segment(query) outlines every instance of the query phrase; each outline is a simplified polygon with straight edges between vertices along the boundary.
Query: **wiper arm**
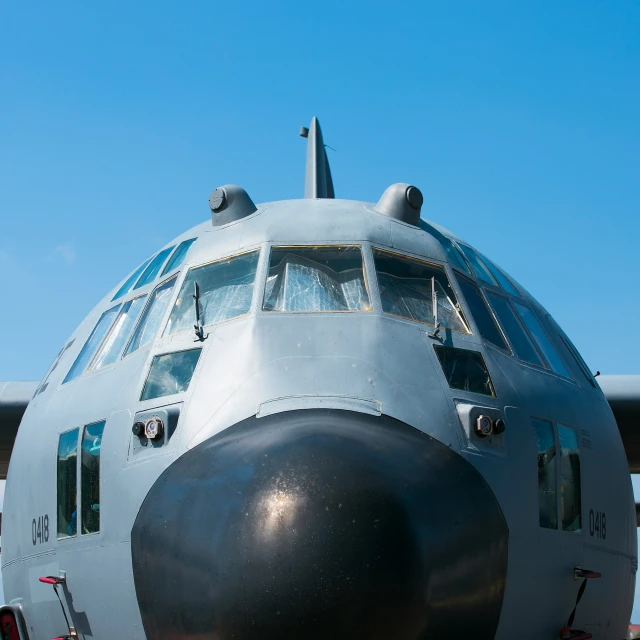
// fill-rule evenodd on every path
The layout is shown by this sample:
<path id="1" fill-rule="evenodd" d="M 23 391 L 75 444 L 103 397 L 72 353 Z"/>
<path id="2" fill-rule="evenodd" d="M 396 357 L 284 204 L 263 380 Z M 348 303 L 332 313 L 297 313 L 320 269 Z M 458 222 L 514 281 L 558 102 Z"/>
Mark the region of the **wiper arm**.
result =
<path id="1" fill-rule="evenodd" d="M 196 323 L 194 327 L 196 338 L 198 339 L 194 340 L 202 342 L 209 336 L 204 334 L 204 328 L 201 321 L 200 312 L 200 290 L 197 281 L 194 281 L 194 292 L 193 296 L 195 308 L 195 313 Z"/>

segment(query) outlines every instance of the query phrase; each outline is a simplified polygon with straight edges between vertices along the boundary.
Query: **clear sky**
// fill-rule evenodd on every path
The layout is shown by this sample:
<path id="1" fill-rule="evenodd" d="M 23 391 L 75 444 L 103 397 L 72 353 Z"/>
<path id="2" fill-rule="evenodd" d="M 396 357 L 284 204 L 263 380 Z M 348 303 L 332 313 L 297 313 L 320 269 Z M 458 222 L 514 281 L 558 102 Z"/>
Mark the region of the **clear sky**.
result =
<path id="1" fill-rule="evenodd" d="M 297 133 L 316 114 L 321 120 L 338 196 L 375 202 L 390 183 L 413 182 L 425 193 L 423 216 L 447 227 L 493 258 L 544 304 L 577 345 L 590 366 L 605 373 L 640 373 L 640 338 L 635 328 L 640 312 L 638 238 L 640 234 L 640 4 L 635 0 L 498 1 L 346 2 L 167 2 L 24 2 L 5 0 L 0 7 L 0 338 L 0 380 L 39 379 L 67 337 L 96 302 L 137 264 L 183 230 L 209 218 L 207 198 L 214 187 L 231 182 L 244 186 L 256 202 L 298 197 L 303 193 L 305 143 Z"/>

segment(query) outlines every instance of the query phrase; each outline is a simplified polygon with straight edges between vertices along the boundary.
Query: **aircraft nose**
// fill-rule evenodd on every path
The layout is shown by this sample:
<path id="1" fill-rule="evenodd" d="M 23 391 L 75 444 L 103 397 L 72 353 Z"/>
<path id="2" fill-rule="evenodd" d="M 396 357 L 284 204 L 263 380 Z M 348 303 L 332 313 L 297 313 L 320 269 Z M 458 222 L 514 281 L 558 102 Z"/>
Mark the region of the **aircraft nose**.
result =
<path id="1" fill-rule="evenodd" d="M 393 418 L 336 410 L 304 410 L 245 420 L 193 448 L 169 466 L 152 487 L 139 512 L 132 531 L 132 560 L 137 597 L 147 638 L 212 640 L 327 639 L 425 640 L 470 637 L 477 639 L 494 638 L 501 610 L 507 567 L 508 529 L 494 494 L 474 467 L 444 444 Z"/>

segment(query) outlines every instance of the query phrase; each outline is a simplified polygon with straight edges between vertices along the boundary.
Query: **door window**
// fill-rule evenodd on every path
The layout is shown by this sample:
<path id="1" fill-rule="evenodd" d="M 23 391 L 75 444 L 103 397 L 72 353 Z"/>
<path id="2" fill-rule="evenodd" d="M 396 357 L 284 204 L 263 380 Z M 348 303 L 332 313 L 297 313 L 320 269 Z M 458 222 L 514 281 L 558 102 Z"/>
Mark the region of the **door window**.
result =
<path id="1" fill-rule="evenodd" d="M 100 531 L 100 453 L 105 421 L 84 426 L 81 453 L 81 478 L 82 534 L 93 533 Z"/>
<path id="2" fill-rule="evenodd" d="M 79 431 L 77 428 L 60 435 L 57 456 L 57 535 L 58 539 L 77 535 L 77 452 Z"/>

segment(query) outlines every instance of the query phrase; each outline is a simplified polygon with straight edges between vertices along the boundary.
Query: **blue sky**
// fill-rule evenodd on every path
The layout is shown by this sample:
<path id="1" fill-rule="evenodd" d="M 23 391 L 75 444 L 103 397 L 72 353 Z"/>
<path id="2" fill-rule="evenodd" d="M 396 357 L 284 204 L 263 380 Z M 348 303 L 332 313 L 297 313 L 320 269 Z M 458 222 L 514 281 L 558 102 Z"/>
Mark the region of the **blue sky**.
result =
<path id="1" fill-rule="evenodd" d="M 640 373 L 640 339 L 633 329 L 640 314 L 639 276 L 640 6 L 636 1 L 418 2 L 190 2 L 28 3 L 6 0 L 0 10 L 0 223 L 0 380 L 39 379 L 64 341 L 99 298 L 137 264 L 171 238 L 208 217 L 207 197 L 212 189 L 229 181 L 243 185 L 257 202 L 302 196 L 305 145 L 296 132 L 316 114 L 320 119 L 330 154 L 337 196 L 375 202 L 387 185 L 400 180 L 418 185 L 426 196 L 422 215 L 454 231 L 498 262 L 546 306 L 580 349 L 589 365 L 606 373 Z"/>

